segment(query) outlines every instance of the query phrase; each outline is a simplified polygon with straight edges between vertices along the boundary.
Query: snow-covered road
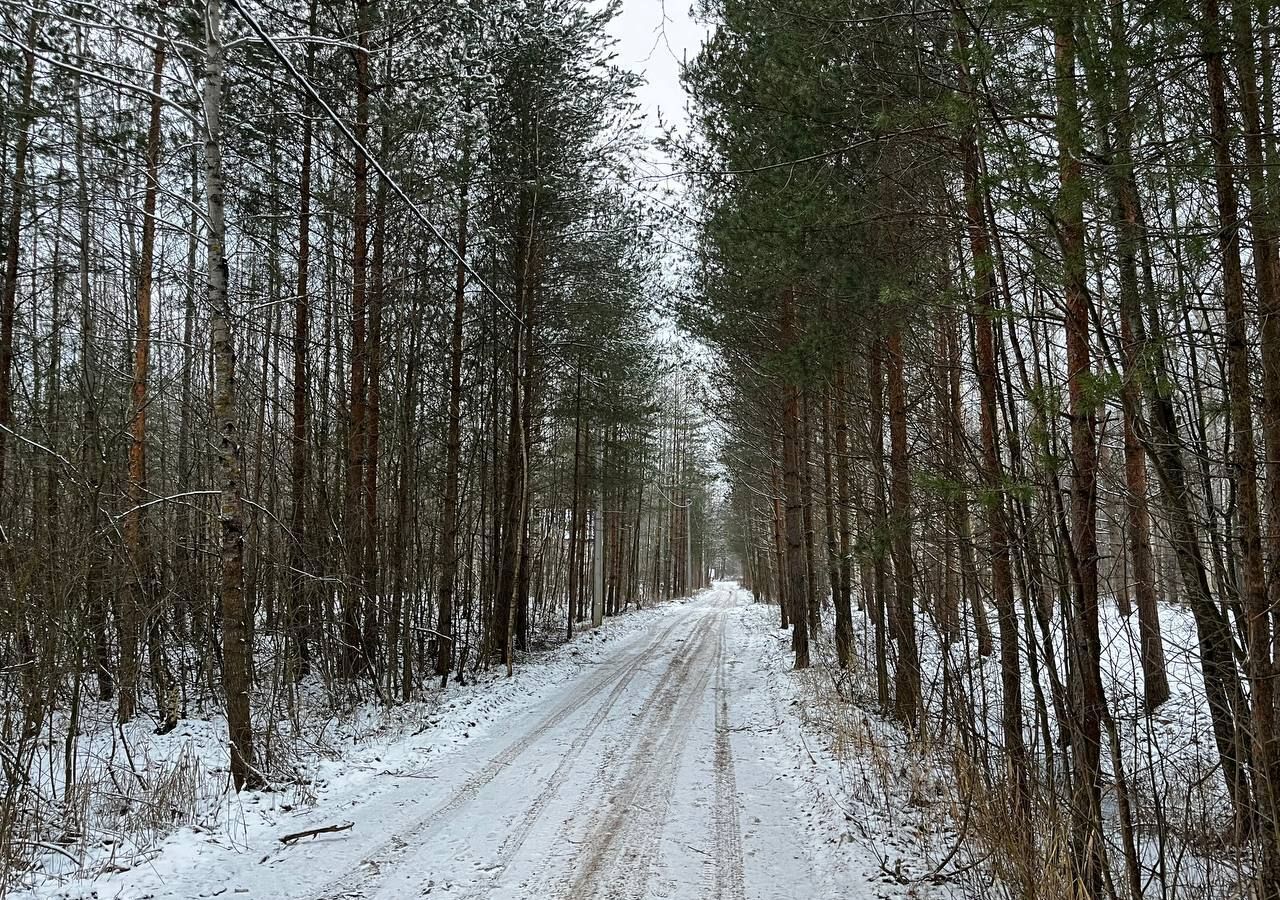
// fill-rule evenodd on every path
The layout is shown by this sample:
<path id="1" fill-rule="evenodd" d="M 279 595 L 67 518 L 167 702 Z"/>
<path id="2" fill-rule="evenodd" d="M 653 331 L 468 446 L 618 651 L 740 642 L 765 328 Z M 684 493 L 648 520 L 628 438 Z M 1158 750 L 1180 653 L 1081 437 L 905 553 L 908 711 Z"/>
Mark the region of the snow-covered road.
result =
<path id="1" fill-rule="evenodd" d="M 794 857 L 772 818 L 785 803 L 768 795 L 777 773 L 753 770 L 736 747 L 747 733 L 735 702 L 746 691 L 766 696 L 763 686 L 742 682 L 730 621 L 740 595 L 727 586 L 704 594 L 616 646 L 611 656 L 464 752 L 441 759 L 430 781 L 417 780 L 351 811 L 359 830 L 279 851 L 260 868 L 259 877 L 274 882 L 281 895 L 293 898 L 400 898 L 420 896 L 470 898 L 675 898 L 816 897 L 822 892 L 805 887 L 804 866 L 778 864 Z"/>
<path id="2" fill-rule="evenodd" d="M 180 832 L 151 860 L 105 876 L 37 891 L 39 897 L 191 898 L 246 897 L 256 900 L 397 900 L 416 897 L 498 900 L 671 898 L 675 900 L 816 900 L 906 896 L 901 885 L 886 883 L 878 856 L 851 840 L 835 768 L 819 746 L 810 748 L 796 715 L 795 683 L 786 675 L 786 637 L 773 626 L 775 610 L 750 604 L 750 594 L 723 583 L 687 602 L 623 616 L 524 669 L 517 678 L 452 689 L 430 725 L 332 761 L 317 803 L 300 808 L 272 794 L 250 796 L 253 813 L 239 832 Z M 283 846 L 276 838 L 290 832 L 350 821 L 352 828 Z"/>

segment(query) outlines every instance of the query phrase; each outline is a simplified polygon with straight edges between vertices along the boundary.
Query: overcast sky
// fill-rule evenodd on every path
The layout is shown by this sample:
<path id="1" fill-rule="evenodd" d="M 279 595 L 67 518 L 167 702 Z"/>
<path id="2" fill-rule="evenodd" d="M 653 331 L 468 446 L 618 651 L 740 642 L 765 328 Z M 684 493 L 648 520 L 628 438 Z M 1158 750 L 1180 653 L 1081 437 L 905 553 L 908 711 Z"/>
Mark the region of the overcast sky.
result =
<path id="1" fill-rule="evenodd" d="M 685 125 L 685 96 L 679 81 L 680 66 L 687 56 L 690 60 L 700 48 L 704 31 L 690 16 L 691 0 L 623 0 L 621 15 L 612 23 L 611 31 L 619 41 L 617 49 L 620 64 L 644 76 L 648 82 L 639 89 L 637 98 L 647 118 L 649 130 L 656 133 L 659 112 L 666 124 Z"/>
<path id="2" fill-rule="evenodd" d="M 706 30 L 694 21 L 689 11 L 694 0 L 622 0 L 622 12 L 611 24 L 610 32 L 619 40 L 616 49 L 619 64 L 643 76 L 646 81 L 637 91 L 637 100 L 646 119 L 646 131 L 652 137 L 659 137 L 658 120 L 687 134 L 689 123 L 686 115 L 685 93 L 679 80 L 682 63 L 695 57 L 701 47 Z M 669 258 L 663 273 L 674 282 L 679 281 L 686 237 L 677 223 L 668 225 L 656 233 L 669 239 L 665 246 Z M 684 359 L 710 358 L 710 349 L 683 334 L 659 312 L 659 335 L 663 340 L 679 342 Z M 637 161 L 637 175 L 653 175 L 671 172 L 671 161 L 655 148 Z M 660 185 L 668 192 L 679 192 L 681 181 L 663 178 Z M 712 420 L 703 436 L 709 442 L 717 439 L 719 428 Z M 695 363 L 694 372 L 710 372 L 709 364 L 699 369 Z M 724 481 L 719 481 L 716 490 L 721 494 L 725 493 Z"/>

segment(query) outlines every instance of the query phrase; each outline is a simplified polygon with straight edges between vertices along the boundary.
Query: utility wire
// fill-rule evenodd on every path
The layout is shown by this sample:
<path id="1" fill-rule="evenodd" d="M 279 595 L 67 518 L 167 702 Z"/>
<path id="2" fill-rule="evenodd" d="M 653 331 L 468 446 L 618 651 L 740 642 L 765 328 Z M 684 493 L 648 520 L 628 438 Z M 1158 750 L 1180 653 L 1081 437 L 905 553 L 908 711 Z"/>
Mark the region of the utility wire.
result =
<path id="1" fill-rule="evenodd" d="M 242 0 L 226 0 L 243 18 L 257 37 L 265 43 L 311 100 L 317 104 L 350 144 L 359 152 L 391 189 L 474 280 L 509 313 L 516 322 L 523 325 L 522 318 L 514 307 L 481 276 L 412 199 L 396 180 L 392 177 L 364 143 L 360 141 L 347 125 L 324 99 L 256 19 L 246 8 Z"/>
<path id="2" fill-rule="evenodd" d="M 319 93 L 272 37 L 266 31 L 257 19 L 245 6 L 243 0 L 226 0 L 246 22 L 254 33 L 284 65 L 290 75 L 299 85 L 310 99 L 319 105 L 327 117 L 339 130 L 345 138 L 364 158 L 417 218 L 487 294 L 493 298 L 510 316 L 517 325 L 523 327 L 524 319 L 508 301 L 486 281 L 426 215 L 401 186 L 388 172 L 364 143 L 359 140 L 348 126 Z M 550 358 L 567 361 L 563 355 L 553 351 L 548 354 Z"/>

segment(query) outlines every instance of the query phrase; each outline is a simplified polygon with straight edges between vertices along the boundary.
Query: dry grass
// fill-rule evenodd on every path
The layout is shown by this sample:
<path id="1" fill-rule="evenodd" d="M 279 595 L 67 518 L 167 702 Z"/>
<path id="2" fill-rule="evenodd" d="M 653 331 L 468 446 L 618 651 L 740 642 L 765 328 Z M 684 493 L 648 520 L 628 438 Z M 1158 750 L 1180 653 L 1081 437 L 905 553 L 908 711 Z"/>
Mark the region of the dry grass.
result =
<path id="1" fill-rule="evenodd" d="M 1017 815 L 1004 776 L 1004 758 L 985 731 L 982 711 L 952 708 L 949 728 L 941 729 L 936 709 L 927 720 L 925 736 L 910 737 L 896 724 L 876 712 L 875 673 L 856 655 L 852 668 L 842 671 L 834 666 L 834 651 L 825 635 L 817 641 L 816 666 L 795 676 L 804 691 L 803 718 L 842 767 L 845 793 L 876 821 L 909 836 L 930 873 L 925 880 L 951 885 L 953 895 L 973 900 L 1074 899 L 1080 892 L 1072 877 L 1070 803 L 1033 763 L 1029 817 Z M 1146 896 L 1185 900 L 1247 897 L 1250 847 L 1232 832 L 1215 767 L 1163 767 L 1157 774 L 1129 780 L 1141 862 L 1140 879 Z M 1114 785 L 1104 788 L 1104 802 L 1110 821 L 1104 850 L 1110 865 L 1108 892 L 1131 899 L 1115 810 Z M 946 733 L 945 740 L 928 735 L 928 730 Z M 875 829 L 866 829 L 869 846 Z M 982 701 L 998 703 L 998 696 Z"/>

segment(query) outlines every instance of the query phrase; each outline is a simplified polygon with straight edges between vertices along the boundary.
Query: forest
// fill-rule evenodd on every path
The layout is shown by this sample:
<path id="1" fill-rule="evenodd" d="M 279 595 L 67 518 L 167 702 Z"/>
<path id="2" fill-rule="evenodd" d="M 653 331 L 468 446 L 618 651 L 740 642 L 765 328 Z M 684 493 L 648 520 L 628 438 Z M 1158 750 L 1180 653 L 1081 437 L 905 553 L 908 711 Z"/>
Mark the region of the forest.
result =
<path id="1" fill-rule="evenodd" d="M 1270 2 L 1040 2 L 920 4 L 726 0 L 703 4 L 715 31 L 685 75 L 702 141 L 681 159 L 701 206 L 699 300 L 683 309 L 682 322 L 720 352 L 718 413 L 730 424 L 725 459 L 732 485 L 733 539 L 757 594 L 779 601 L 798 668 L 813 664 L 829 595 L 834 656 L 851 674 L 844 686 L 936 746 L 972 799 L 972 827 L 991 847 L 993 865 L 1021 897 L 1280 896 L 1280 750 L 1275 679 L 1280 672 L 1280 173 L 1276 128 L 1276 10 Z"/>
<path id="2" fill-rule="evenodd" d="M 318 758 L 350 759 L 312 736 L 391 717 L 414 729 L 448 705 L 503 693 L 520 671 L 651 614 L 684 644 L 635 716 L 644 726 L 611 804 L 680 793 L 655 770 L 677 767 L 705 690 L 715 694 L 716 832 L 716 897 L 753 896 L 744 789 L 733 787 L 732 667 L 755 652 L 739 602 L 765 606 L 787 654 L 771 676 L 803 687 L 805 728 L 855 758 L 843 722 L 858 720 L 885 784 L 918 771 L 950 841 L 926 882 L 956 898 L 1280 898 L 1280 148 L 1276 6 L 1269 0 L 696 0 L 688 16 L 704 36 L 680 61 L 684 119 L 642 123 L 639 74 L 617 58 L 616 19 L 641 5 L 672 22 L 678 0 L 103 0 L 0 0 L 0 764 L 0 894 L 51 872 L 119 874 L 177 828 L 203 828 L 236 797 L 314 796 Z M 661 648 L 658 642 L 548 715 L 548 734 L 585 702 L 605 698 L 589 730 L 533 756 L 566 753 L 545 790 L 592 765 L 577 762 Z M 661 853 L 599 812 L 599 850 L 555 897 L 595 897 L 594 868 Z M 552 795 L 538 796 L 497 856 L 505 873 Z M 179 742 L 207 727 L 217 740 L 199 760 Z M 456 809 L 489 783 L 467 782 L 440 809 Z M 711 584 L 732 574 L 744 593 Z"/>
<path id="3" fill-rule="evenodd" d="M 5 262 L 0 312 L 0 513 L 4 595 L 0 603 L 0 687 L 4 700 L 0 859 L 24 866 L 32 833 L 79 830 L 73 787 L 90 782 L 76 740 L 85 727 L 145 721 L 163 735 L 185 717 L 225 711 L 235 787 L 260 788 L 289 774 L 277 728 L 318 695 L 330 709 L 366 702 L 397 704 L 488 667 L 512 669 L 518 656 L 619 611 L 701 587 L 708 506 L 696 387 L 679 348 L 659 334 L 650 302 L 662 278 L 641 205 L 622 179 L 638 146 L 628 109 L 635 76 L 608 63 L 605 25 L 613 11 L 581 3 L 328 3 L 5 4 L 0 129 Z"/>

